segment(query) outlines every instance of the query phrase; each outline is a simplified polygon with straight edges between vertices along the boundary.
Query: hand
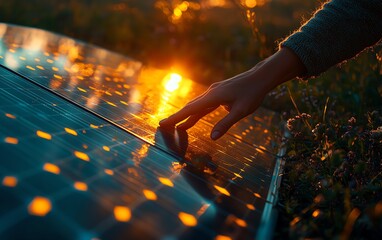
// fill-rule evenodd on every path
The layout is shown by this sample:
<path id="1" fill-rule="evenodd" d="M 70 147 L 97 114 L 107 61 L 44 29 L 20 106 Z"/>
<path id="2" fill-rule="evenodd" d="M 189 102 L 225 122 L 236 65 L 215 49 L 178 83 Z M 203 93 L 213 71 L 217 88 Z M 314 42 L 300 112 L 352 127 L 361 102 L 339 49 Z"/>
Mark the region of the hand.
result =
<path id="1" fill-rule="evenodd" d="M 295 77 L 303 72 L 304 68 L 297 56 L 288 49 L 284 48 L 267 59 L 259 63 L 253 68 L 243 73 L 226 80 L 212 84 L 207 91 L 190 102 L 176 113 L 165 119 L 160 122 L 160 126 L 174 126 L 183 121 L 178 127 L 185 130 L 193 126 L 203 117 L 217 108 L 222 105 L 230 112 L 218 122 L 213 128 L 211 132 L 211 139 L 216 140 L 222 136 L 237 122 L 248 115 L 252 113 L 259 107 L 267 93 L 275 87 L 280 84 Z"/>

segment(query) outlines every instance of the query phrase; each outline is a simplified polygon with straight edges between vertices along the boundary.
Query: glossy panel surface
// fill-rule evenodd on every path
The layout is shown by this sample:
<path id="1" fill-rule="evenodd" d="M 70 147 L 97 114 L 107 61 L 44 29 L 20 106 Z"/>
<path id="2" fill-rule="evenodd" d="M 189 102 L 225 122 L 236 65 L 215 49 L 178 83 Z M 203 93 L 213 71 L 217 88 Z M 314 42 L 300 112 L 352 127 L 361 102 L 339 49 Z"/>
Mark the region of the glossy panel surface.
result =
<path id="1" fill-rule="evenodd" d="M 243 239 L 255 237 L 269 187 L 275 162 L 274 155 L 277 149 L 269 134 L 276 117 L 272 112 L 261 109 L 233 128 L 228 135 L 216 142 L 209 140 L 209 131 L 219 116 L 225 114 L 223 110 L 219 110 L 208 116 L 187 132 L 157 129 L 158 121 L 174 112 L 190 100 L 204 91 L 204 87 L 176 73 L 144 67 L 138 62 L 108 51 L 44 31 L 0 24 L 0 64 L 7 68 L 0 68 L 0 123 L 1 153 L 0 176 L 4 180 L 1 187 L 0 235 L 10 238 L 21 236 L 20 228 L 36 236 L 89 239 L 97 237 L 103 239 L 149 238 L 164 239 L 171 237 L 186 239 L 210 239 L 220 235 Z"/>

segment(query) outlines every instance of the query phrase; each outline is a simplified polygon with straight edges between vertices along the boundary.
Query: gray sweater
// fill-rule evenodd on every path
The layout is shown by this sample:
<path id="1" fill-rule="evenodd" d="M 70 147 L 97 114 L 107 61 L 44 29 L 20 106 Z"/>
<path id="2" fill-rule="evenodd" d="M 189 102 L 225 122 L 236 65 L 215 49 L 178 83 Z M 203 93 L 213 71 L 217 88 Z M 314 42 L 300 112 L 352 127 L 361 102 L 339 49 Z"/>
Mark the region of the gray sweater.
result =
<path id="1" fill-rule="evenodd" d="M 305 74 L 299 77 L 306 78 L 320 74 L 332 66 L 353 57 L 366 48 L 375 45 L 382 37 L 382 0 L 332 0 L 323 5 L 314 15 L 311 19 L 302 26 L 294 33 L 285 39 L 280 45 L 280 47 L 286 47 L 292 50 L 300 59 L 305 66 L 306 70 Z"/>

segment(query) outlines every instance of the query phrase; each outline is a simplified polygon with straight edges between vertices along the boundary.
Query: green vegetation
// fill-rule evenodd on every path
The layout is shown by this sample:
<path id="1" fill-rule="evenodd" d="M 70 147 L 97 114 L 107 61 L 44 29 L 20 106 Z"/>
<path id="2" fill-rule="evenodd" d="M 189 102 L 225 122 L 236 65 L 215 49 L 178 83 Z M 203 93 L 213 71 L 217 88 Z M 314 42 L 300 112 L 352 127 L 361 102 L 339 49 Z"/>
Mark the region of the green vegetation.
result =
<path id="1" fill-rule="evenodd" d="M 275 238 L 284 239 L 288 236 L 292 239 L 308 238 L 381 239 L 382 235 L 382 58 L 382 47 L 377 47 L 372 51 L 362 53 L 357 59 L 348 61 L 339 68 L 332 69 L 318 78 L 303 82 L 293 81 L 274 90 L 264 102 L 265 106 L 281 113 L 292 135 L 288 138 L 285 171 L 280 192 L 280 215 Z M 0 2 L 0 22 L 5 22 L 42 28 L 74 37 L 133 57 L 153 66 L 167 68 L 174 66 L 183 70 L 184 74 L 205 84 L 224 79 L 251 67 L 260 60 L 274 52 L 277 47 L 276 42 L 292 32 L 318 6 L 320 2 L 301 0 L 274 0 L 253 9 L 246 9 L 239 4 L 239 0 L 230 2 L 231 8 L 206 8 L 190 7 L 178 18 L 173 16 L 174 10 L 183 1 L 159 0 L 28 0 L 7 0 Z M 197 4 L 205 1 L 188 1 Z"/>

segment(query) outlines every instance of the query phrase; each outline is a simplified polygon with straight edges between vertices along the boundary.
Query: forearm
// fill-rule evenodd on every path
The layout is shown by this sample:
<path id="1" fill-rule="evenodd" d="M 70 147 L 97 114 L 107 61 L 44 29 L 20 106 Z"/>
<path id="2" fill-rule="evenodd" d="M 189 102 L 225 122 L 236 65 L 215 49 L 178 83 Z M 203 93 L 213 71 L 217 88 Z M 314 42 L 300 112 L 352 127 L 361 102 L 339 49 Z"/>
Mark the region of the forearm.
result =
<path id="1" fill-rule="evenodd" d="M 382 1 L 378 0 L 332 0 L 323 6 L 321 10 L 317 11 L 313 18 L 311 19 L 297 31 L 280 44 L 280 47 L 287 47 L 295 53 L 303 63 L 306 69 L 305 73 L 300 76 L 307 77 L 318 75 L 332 66 L 345 60 L 353 57 L 361 51 L 366 48 L 373 45 L 381 39 L 382 35 Z"/>

